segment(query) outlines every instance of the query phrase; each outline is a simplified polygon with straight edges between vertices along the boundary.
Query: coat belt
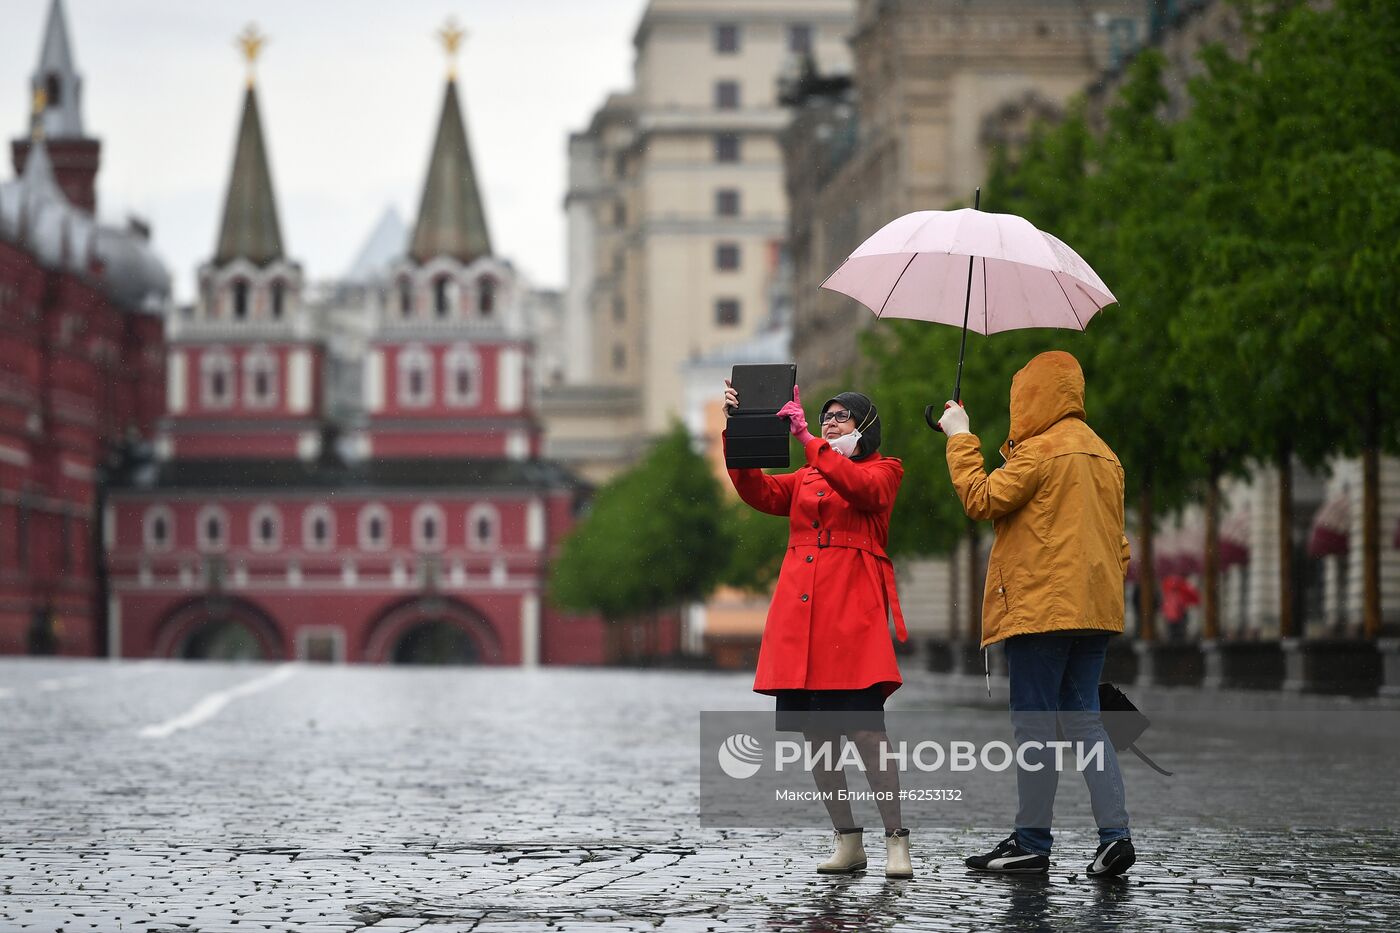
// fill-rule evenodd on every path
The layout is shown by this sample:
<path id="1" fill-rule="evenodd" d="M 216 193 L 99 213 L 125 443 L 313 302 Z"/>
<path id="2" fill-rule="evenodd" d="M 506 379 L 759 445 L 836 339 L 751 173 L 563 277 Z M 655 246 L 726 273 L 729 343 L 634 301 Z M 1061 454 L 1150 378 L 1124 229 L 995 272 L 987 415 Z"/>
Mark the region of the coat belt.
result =
<path id="1" fill-rule="evenodd" d="M 814 546 L 818 548 L 839 547 L 855 548 L 868 551 L 882 558 L 886 557 L 883 547 L 869 535 L 828 529 L 823 529 L 816 531 L 805 531 L 790 533 L 789 547 Z"/>
<path id="2" fill-rule="evenodd" d="M 872 553 L 876 557 L 882 572 L 882 584 L 890 606 L 898 638 L 902 642 L 907 641 L 908 636 L 897 592 L 893 565 L 881 545 L 868 535 L 851 532 L 821 529 L 816 531 L 794 532 L 790 534 L 789 547 L 815 546 L 820 549 L 831 547 L 843 547 L 859 549 Z"/>

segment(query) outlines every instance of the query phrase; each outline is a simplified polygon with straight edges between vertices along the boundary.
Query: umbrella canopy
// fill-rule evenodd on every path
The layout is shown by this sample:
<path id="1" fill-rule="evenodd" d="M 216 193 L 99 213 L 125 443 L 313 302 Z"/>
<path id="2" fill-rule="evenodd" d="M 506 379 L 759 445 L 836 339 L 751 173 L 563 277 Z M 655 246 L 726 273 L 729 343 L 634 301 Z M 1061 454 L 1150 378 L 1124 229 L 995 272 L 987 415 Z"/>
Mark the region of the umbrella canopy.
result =
<path id="1" fill-rule="evenodd" d="M 1314 517 L 1310 531 L 1308 545 L 1309 557 L 1319 558 L 1346 554 L 1349 549 L 1349 537 L 1351 522 L 1350 497 L 1345 491 L 1327 500 L 1318 510 Z"/>
<path id="2" fill-rule="evenodd" d="M 1242 510 L 1230 514 L 1222 523 L 1219 533 L 1220 559 L 1222 569 L 1227 569 L 1233 566 L 1249 564 L 1250 554 L 1250 513 Z"/>
<path id="3" fill-rule="evenodd" d="M 951 211 L 917 211 L 893 220 L 861 244 L 820 287 L 853 297 L 881 317 L 905 318 L 962 327 L 965 317 L 969 329 L 984 335 L 1022 328 L 1047 327 L 1082 330 L 1096 312 L 1117 300 L 1087 263 L 1067 245 L 1018 216 L 963 209 Z"/>

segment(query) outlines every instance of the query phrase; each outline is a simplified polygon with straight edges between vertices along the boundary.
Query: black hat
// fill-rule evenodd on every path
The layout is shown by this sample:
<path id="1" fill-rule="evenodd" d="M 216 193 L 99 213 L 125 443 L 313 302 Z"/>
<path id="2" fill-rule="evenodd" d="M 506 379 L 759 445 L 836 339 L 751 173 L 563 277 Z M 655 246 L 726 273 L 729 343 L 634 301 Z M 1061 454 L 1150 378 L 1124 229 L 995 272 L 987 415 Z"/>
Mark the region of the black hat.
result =
<path id="1" fill-rule="evenodd" d="M 878 450 L 881 441 L 879 413 L 873 402 L 864 394 L 857 392 L 843 392 L 823 403 L 821 410 L 823 414 L 835 401 L 843 404 L 856 420 L 861 437 L 857 445 L 857 455 L 852 457 L 853 460 L 861 460 Z"/>

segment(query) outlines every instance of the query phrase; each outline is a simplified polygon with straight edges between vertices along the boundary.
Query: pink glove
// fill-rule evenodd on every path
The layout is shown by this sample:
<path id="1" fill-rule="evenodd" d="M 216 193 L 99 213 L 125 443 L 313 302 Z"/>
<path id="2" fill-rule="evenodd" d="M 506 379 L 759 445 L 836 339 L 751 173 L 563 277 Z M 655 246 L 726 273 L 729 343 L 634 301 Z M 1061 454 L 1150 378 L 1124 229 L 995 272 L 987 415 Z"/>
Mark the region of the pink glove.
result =
<path id="1" fill-rule="evenodd" d="M 810 432 L 806 418 L 800 403 L 800 392 L 795 384 L 793 400 L 786 403 L 777 413 L 777 417 L 786 417 L 789 421 L 790 433 L 804 445 L 809 441 L 814 439 L 814 435 Z"/>

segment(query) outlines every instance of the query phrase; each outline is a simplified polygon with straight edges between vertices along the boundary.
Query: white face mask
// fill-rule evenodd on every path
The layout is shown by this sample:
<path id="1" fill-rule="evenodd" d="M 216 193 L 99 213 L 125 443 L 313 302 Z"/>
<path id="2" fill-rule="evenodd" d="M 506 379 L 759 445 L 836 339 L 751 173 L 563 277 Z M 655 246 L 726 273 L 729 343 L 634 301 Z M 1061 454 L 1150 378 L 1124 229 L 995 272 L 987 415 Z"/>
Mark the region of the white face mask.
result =
<path id="1" fill-rule="evenodd" d="M 829 441 L 829 443 L 833 450 L 848 458 L 854 456 L 857 444 L 862 436 L 860 430 L 857 428 L 850 433 Z"/>

